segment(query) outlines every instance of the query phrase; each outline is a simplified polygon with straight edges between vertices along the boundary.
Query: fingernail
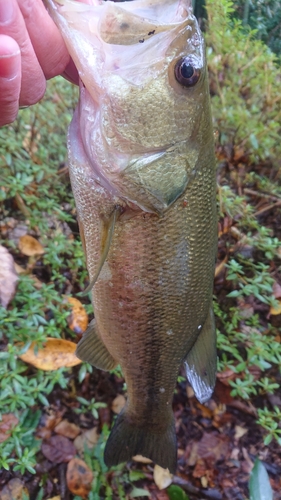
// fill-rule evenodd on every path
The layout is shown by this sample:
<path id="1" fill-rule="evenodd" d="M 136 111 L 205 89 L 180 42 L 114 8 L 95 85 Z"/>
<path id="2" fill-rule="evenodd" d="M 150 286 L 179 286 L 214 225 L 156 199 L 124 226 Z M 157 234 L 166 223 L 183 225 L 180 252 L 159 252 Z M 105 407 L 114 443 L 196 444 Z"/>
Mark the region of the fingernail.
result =
<path id="1" fill-rule="evenodd" d="M 10 22 L 13 16 L 14 10 L 13 0 L 0 0 L 0 25 L 4 25 Z"/>
<path id="2" fill-rule="evenodd" d="M 10 55 L 6 55 L 0 56 L 0 78 L 12 79 L 15 78 L 19 71 L 20 67 L 20 62 L 19 58 L 20 52 L 18 52 Z"/>

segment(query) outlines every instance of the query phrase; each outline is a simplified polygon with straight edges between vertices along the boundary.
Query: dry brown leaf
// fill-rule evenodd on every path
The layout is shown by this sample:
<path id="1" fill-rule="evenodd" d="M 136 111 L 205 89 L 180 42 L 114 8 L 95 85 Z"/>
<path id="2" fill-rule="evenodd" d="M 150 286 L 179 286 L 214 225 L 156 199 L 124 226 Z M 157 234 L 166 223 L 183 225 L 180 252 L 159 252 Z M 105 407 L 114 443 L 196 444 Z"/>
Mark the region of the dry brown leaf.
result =
<path id="1" fill-rule="evenodd" d="M 15 292 L 17 280 L 18 280 L 18 276 L 16 272 L 13 258 L 10 254 L 6 248 L 0 245 L 0 260 L 1 264 L 0 269 L 0 301 L 1 305 L 5 308 L 7 307 Z"/>
<path id="2" fill-rule="evenodd" d="M 56 433 L 64 436 L 71 439 L 75 439 L 81 431 L 81 430 L 76 424 L 72 423 L 71 424 L 68 420 L 64 419 L 53 429 Z"/>
<path id="3" fill-rule="evenodd" d="M 227 460 L 229 453 L 229 438 L 224 435 L 204 432 L 202 437 L 200 441 L 192 443 L 188 459 L 188 465 L 193 466 L 198 462 L 196 461 L 203 459 L 213 464 L 220 460 Z"/>
<path id="4" fill-rule="evenodd" d="M 12 479 L 6 484 L 1 492 L 0 497 L 1 500 L 22 500 L 23 498 L 28 499 L 29 497 L 28 490 L 24 487 L 24 483 L 19 479 L 17 478 L 13 478 L 15 479 Z"/>
<path id="5" fill-rule="evenodd" d="M 57 435 L 52 437 L 46 442 L 42 442 L 41 450 L 43 454 L 50 462 L 55 463 L 69 462 L 76 454 L 76 450 L 72 442 L 67 438 L 63 436 Z"/>
<path id="6" fill-rule="evenodd" d="M 172 482 L 173 478 L 173 476 L 169 471 L 168 469 L 165 469 L 156 464 L 154 468 L 154 474 L 153 472 L 154 481 L 157 486 L 160 490 L 167 488 Z"/>
<path id="7" fill-rule="evenodd" d="M 66 297 L 67 302 L 71 305 L 72 312 L 71 313 L 67 320 L 68 321 L 68 325 L 71 330 L 78 334 L 82 334 L 87 328 L 88 324 L 88 316 L 86 311 L 84 307 L 80 301 L 79 300 L 72 297 Z"/>
<path id="8" fill-rule="evenodd" d="M 0 443 L 4 442 L 5 441 L 10 437 L 12 429 L 17 425 L 19 421 L 17 417 L 13 414 L 12 413 L 8 413 L 6 414 L 2 414 L 2 417 L 0 423 Z"/>
<path id="9" fill-rule="evenodd" d="M 35 352 L 36 344 L 33 342 L 27 351 L 23 354 L 19 356 L 21 360 L 34 366 L 39 369 L 46 371 L 56 370 L 62 367 L 72 367 L 82 363 L 75 355 L 76 346 L 77 347 L 75 343 L 63 339 L 47 338 L 43 348 Z"/>
<path id="10" fill-rule="evenodd" d="M 124 396 L 120 394 L 116 396 L 116 397 L 113 401 L 111 407 L 112 411 L 116 414 L 119 414 L 124 407 L 126 403 L 126 400 Z"/>
<path id="11" fill-rule="evenodd" d="M 28 256 L 42 255 L 45 251 L 43 247 L 40 242 L 33 237 L 27 234 L 20 237 L 18 245 L 20 250 L 23 255 Z"/>
<path id="12" fill-rule="evenodd" d="M 96 427 L 93 428 L 88 430 L 77 436 L 75 440 L 74 441 L 74 445 L 76 449 L 80 455 L 83 455 L 85 447 L 86 445 L 88 449 L 93 449 L 96 444 L 97 444 L 99 437 L 98 431 Z"/>
<path id="13" fill-rule="evenodd" d="M 67 485 L 70 491 L 75 495 L 77 495 L 85 499 L 88 495 L 90 491 L 93 478 L 93 472 L 84 461 L 78 458 L 74 458 L 68 463 L 66 477 Z"/>

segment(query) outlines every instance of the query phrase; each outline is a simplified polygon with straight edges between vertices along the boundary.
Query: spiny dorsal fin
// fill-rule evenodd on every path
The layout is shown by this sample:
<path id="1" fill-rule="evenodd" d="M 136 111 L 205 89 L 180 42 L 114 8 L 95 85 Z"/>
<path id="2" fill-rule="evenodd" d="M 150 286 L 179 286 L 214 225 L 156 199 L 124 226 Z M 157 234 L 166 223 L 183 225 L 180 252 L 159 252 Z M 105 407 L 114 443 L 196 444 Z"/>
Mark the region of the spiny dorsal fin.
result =
<path id="1" fill-rule="evenodd" d="M 206 402 L 211 396 L 215 385 L 216 377 L 217 358 L 216 347 L 216 332 L 213 309 L 211 307 L 201 332 L 196 342 L 191 350 L 188 354 L 185 363 L 186 371 L 186 375 L 193 389 L 196 396 L 200 403 Z"/>
<path id="2" fill-rule="evenodd" d="M 109 219 L 103 222 L 101 248 L 101 254 L 100 259 L 98 263 L 97 270 L 93 278 L 88 286 L 80 295 L 81 296 L 87 295 L 91 291 L 95 284 L 99 276 L 103 266 L 108 254 L 112 240 L 116 221 L 121 213 L 122 209 L 118 206 L 116 206 Z"/>
<path id="3" fill-rule="evenodd" d="M 117 363 L 111 355 L 102 341 L 98 334 L 95 320 L 92 320 L 89 325 L 82 338 L 79 342 L 77 346 L 76 352 L 76 356 L 81 360 L 89 363 L 97 368 L 107 371 L 114 369 L 117 365 Z"/>

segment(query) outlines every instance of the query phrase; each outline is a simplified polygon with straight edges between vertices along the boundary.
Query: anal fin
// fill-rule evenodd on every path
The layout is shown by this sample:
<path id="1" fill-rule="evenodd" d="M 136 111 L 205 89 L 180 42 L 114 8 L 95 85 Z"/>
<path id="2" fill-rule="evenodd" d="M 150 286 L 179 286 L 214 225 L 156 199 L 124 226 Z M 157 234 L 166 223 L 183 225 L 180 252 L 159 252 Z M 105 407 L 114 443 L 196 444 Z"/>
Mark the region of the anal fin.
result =
<path id="1" fill-rule="evenodd" d="M 82 338 L 79 342 L 77 346 L 76 352 L 76 356 L 83 361 L 87 362 L 96 367 L 102 370 L 109 371 L 115 368 L 118 364 L 115 360 L 111 355 L 102 341 L 98 334 L 95 320 L 92 320 L 89 325 Z"/>
<path id="2" fill-rule="evenodd" d="M 216 347 L 216 331 L 213 310 L 211 306 L 209 312 L 200 334 L 196 342 L 191 350 L 188 354 L 185 363 L 186 375 L 193 389 L 196 396 L 200 403 L 206 402 L 211 396 L 215 385 L 216 377 L 217 358 Z"/>

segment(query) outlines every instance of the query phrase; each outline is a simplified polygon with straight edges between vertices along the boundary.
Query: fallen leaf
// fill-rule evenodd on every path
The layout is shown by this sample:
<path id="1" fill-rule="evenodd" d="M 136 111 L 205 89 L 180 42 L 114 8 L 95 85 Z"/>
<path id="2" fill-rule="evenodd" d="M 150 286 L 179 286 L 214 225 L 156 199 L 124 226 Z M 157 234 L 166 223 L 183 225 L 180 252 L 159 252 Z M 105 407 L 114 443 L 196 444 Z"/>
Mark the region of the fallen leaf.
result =
<path id="1" fill-rule="evenodd" d="M 14 295 L 16 287 L 16 284 L 18 280 L 18 276 L 15 270 L 15 266 L 13 258 L 10 254 L 6 248 L 0 245 L 0 259 L 1 263 L 0 272 L 0 303 L 5 309 Z"/>
<path id="2" fill-rule="evenodd" d="M 93 472 L 84 461 L 78 458 L 73 458 L 68 464 L 67 468 L 66 477 L 67 485 L 70 491 L 75 495 L 77 495 L 86 499 L 91 489 L 91 485 L 93 478 Z"/>
<path id="3" fill-rule="evenodd" d="M 72 310 L 70 315 L 67 319 L 68 324 L 69 328 L 77 334 L 81 334 L 87 329 L 88 323 L 88 316 L 86 311 L 84 307 L 81 302 L 77 299 L 72 297 L 65 297 L 67 302 L 71 305 Z"/>
<path id="4" fill-rule="evenodd" d="M 62 367 L 74 367 L 82 362 L 76 357 L 75 352 L 77 346 L 75 343 L 63 339 L 47 338 L 43 348 L 36 350 L 36 343 L 33 342 L 25 353 L 19 356 L 21 360 L 34 366 L 39 369 L 46 371 L 56 370 Z"/>
<path id="5" fill-rule="evenodd" d="M 29 498 L 29 494 L 27 489 L 24 487 L 24 483 L 19 479 L 18 478 L 14 478 L 9 481 L 4 487 L 1 492 L 0 497 L 1 500 L 25 500 Z"/>
<path id="6" fill-rule="evenodd" d="M 234 439 L 237 440 L 238 440 L 245 435 L 248 431 L 249 430 L 245 428 L 238 425 L 236 425 L 235 428 L 235 432 Z"/>
<path id="7" fill-rule="evenodd" d="M 48 499 L 46 500 L 61 500 L 61 499 L 60 495 L 56 496 L 55 496 Z"/>
<path id="8" fill-rule="evenodd" d="M 160 490 L 167 488 L 172 483 L 173 477 L 173 476 L 168 469 L 165 469 L 156 464 L 154 467 L 154 474 L 153 472 L 154 481 L 157 486 Z"/>
<path id="9" fill-rule="evenodd" d="M 57 435 L 51 437 L 47 442 L 43 442 L 41 446 L 41 450 L 43 454 L 50 462 L 55 463 L 62 463 L 62 462 L 66 463 L 70 461 L 76 455 L 76 450 L 73 444 L 69 439 L 63 436 Z"/>
<path id="10" fill-rule="evenodd" d="M 80 455 L 83 455 L 85 447 L 86 445 L 88 449 L 93 449 L 96 444 L 97 444 L 99 437 L 97 427 L 88 430 L 78 435 L 74 441 L 74 445 L 76 449 Z"/>
<path id="11" fill-rule="evenodd" d="M 226 435 L 215 434 L 214 432 L 210 433 L 204 432 L 202 437 L 200 441 L 192 443 L 188 459 L 188 465 L 193 466 L 197 463 L 198 460 L 203 459 L 209 462 L 214 463 L 220 460 L 227 460 L 229 453 L 229 439 Z"/>
<path id="12" fill-rule="evenodd" d="M 112 411 L 116 414 L 119 414 L 124 407 L 126 403 L 126 400 L 124 396 L 120 394 L 116 396 L 116 397 L 113 401 L 111 407 Z"/>
<path id="13" fill-rule="evenodd" d="M 278 300 L 278 304 L 277 304 L 275 308 L 275 306 L 271 306 L 270 309 L 269 314 L 272 315 L 277 315 L 281 314 L 281 301 L 279 298 Z"/>
<path id="14" fill-rule="evenodd" d="M 19 240 L 18 246 L 22 254 L 26 256 L 31 256 L 40 255 L 44 254 L 45 251 L 41 243 L 32 236 L 26 234 L 20 237 Z"/>
<path id="15" fill-rule="evenodd" d="M 281 286 L 275 281 L 273 285 L 272 291 L 275 298 L 281 298 Z"/>
<path id="16" fill-rule="evenodd" d="M 10 437 L 12 429 L 17 425 L 19 421 L 17 417 L 13 414 L 12 413 L 8 413 L 6 414 L 2 414 L 2 417 L 0 423 L 0 443 L 4 442 L 5 441 Z"/>
<path id="17" fill-rule="evenodd" d="M 144 457 L 141 455 L 137 455 L 131 458 L 136 462 L 147 464 L 153 463 L 151 462 L 153 461 L 149 459 L 145 457 Z"/>
<path id="18" fill-rule="evenodd" d="M 71 439 L 75 439 L 81 431 L 81 430 L 76 424 L 72 423 L 71 424 L 68 420 L 64 419 L 53 429 L 56 433 Z"/>

